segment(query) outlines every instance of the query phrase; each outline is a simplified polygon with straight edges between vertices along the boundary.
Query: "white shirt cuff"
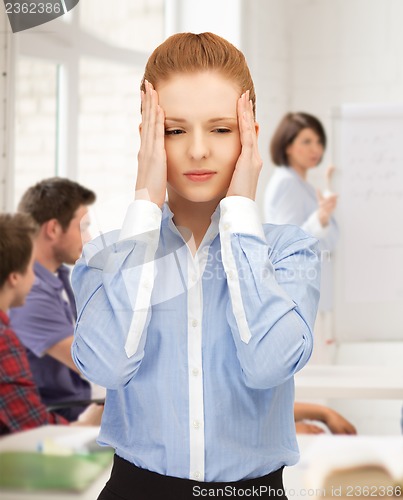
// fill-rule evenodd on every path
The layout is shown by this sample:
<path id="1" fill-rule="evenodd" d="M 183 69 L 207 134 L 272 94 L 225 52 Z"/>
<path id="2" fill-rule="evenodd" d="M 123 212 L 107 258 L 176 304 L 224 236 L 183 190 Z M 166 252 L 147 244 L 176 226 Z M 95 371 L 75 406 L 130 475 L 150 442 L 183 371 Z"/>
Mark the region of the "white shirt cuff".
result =
<path id="1" fill-rule="evenodd" d="M 330 225 L 323 227 L 320 222 L 318 214 L 318 211 L 314 211 L 301 228 L 305 231 L 316 238 L 320 239 L 325 237 L 329 229 Z"/>
<path id="2" fill-rule="evenodd" d="M 148 200 L 135 200 L 129 205 L 119 237 L 119 241 L 155 231 L 160 229 L 162 217 L 162 212 L 158 205 Z"/>
<path id="3" fill-rule="evenodd" d="M 227 231 L 235 235 L 235 233 L 253 235 L 265 241 L 265 237 L 256 202 L 249 198 L 240 196 L 229 196 L 220 201 L 220 231 Z"/>

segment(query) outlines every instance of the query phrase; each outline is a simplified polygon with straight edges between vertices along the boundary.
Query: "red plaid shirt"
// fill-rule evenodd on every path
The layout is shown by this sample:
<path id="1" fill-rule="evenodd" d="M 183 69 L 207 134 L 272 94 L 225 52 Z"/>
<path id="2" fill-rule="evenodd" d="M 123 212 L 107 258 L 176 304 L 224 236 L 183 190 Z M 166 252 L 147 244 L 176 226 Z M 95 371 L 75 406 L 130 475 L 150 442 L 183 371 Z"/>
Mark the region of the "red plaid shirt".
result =
<path id="1" fill-rule="evenodd" d="M 42 403 L 31 373 L 25 349 L 14 332 L 9 326 L 9 318 L 4 312 L 0 310 L 0 435 L 23 430 L 49 424 L 68 424 L 67 420 L 55 413 L 47 412 L 45 405 Z"/>

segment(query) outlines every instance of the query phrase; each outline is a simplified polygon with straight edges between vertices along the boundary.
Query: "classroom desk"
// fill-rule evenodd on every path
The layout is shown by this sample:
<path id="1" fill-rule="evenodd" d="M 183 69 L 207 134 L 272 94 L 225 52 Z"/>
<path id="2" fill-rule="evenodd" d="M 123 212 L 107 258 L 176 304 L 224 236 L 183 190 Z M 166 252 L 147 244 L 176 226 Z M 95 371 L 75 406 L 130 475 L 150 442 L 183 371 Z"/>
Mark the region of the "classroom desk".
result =
<path id="1" fill-rule="evenodd" d="M 54 425 L 52 426 L 46 426 L 23 432 L 13 434 L 0 438 L 0 451 L 4 451 L 8 450 L 15 451 L 36 451 L 38 443 L 42 441 L 44 437 L 56 437 L 68 435 L 73 436 L 81 429 L 85 429 L 82 427 Z M 95 500 L 109 478 L 112 465 L 106 468 L 94 482 L 83 493 L 67 492 L 12 492 L 9 490 L 5 491 L 0 489 L 0 498 L 6 500 Z"/>
<path id="2" fill-rule="evenodd" d="M 283 478 L 288 500 L 306 499 L 304 500 L 318 500 L 318 498 L 326 498 L 336 500 L 348 500 L 343 497 L 329 495 L 325 497 L 321 497 L 319 491 L 309 486 L 306 476 L 311 463 L 312 455 L 312 449 L 324 438 L 327 442 L 325 448 L 328 454 L 329 449 L 334 450 L 340 446 L 341 440 L 346 442 L 346 449 L 351 449 L 351 444 L 355 443 L 357 436 L 315 435 L 307 435 L 299 434 L 297 438 L 300 451 L 300 461 L 294 466 L 285 468 Z M 369 439 L 379 440 L 381 450 L 388 446 L 393 442 L 393 449 L 395 452 L 400 441 L 400 446 L 399 451 L 402 450 L 403 436 L 370 436 Z M 403 497 L 388 496 L 386 497 L 381 496 L 377 496 L 378 500 L 385 499 L 392 500 Z M 364 436 L 357 439 L 368 439 Z"/>
<path id="3" fill-rule="evenodd" d="M 5 491 L 0 489 L 0 498 L 6 500 L 95 500 L 99 494 L 110 475 L 110 468 L 106 468 L 105 470 L 89 488 L 84 492 L 80 494 L 71 492 L 52 492 L 48 493 L 40 492 L 15 492 Z M 35 451 L 37 447 L 37 443 L 45 437 L 69 435 L 74 435 L 74 427 L 60 426 L 45 426 L 36 429 L 15 434 L 0 438 L 0 451 L 7 450 Z M 304 488 L 303 474 L 304 470 L 298 463 L 297 465 L 286 469 L 284 475 L 285 485 L 292 494 L 288 496 L 290 500 L 300 499 L 300 495 Z M 298 435 L 298 441 L 302 456 L 304 452 L 312 442 L 316 436 L 308 435 Z"/>
<path id="4" fill-rule="evenodd" d="M 352 399 L 394 399 L 403 400 L 403 368 L 397 367 L 377 366 L 317 365 L 307 366 L 301 370 L 295 377 L 296 400 L 307 399 L 329 399 L 333 398 Z"/>
<path id="5" fill-rule="evenodd" d="M 308 488 L 304 479 L 306 472 L 307 464 L 305 459 L 310 448 L 320 436 L 315 435 L 298 435 L 297 438 L 300 451 L 301 461 L 293 467 L 286 467 L 284 471 L 284 485 L 287 491 L 289 500 L 296 500 L 302 498 L 306 500 L 314 500 L 314 496 Z M 64 492 L 55 492 L 47 493 L 39 492 L 35 493 L 29 492 L 7 492 L 0 490 L 0 498 L 6 500 L 95 500 L 110 476 L 110 469 L 108 466 L 104 471 L 90 487 L 84 492 L 80 494 Z M 74 436 L 75 431 L 74 427 L 56 426 L 45 426 L 40 428 L 0 438 L 0 451 L 5 450 L 21 450 L 25 451 L 36 450 L 37 443 L 45 437 L 68 435 Z M 392 496 L 387 499 L 392 500 Z"/>

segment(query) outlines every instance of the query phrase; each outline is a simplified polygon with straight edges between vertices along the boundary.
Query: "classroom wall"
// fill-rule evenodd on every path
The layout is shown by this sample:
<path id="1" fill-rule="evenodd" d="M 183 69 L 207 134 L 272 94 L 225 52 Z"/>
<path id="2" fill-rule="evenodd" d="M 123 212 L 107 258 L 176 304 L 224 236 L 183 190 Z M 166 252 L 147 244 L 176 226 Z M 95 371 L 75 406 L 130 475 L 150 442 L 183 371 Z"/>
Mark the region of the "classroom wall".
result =
<path id="1" fill-rule="evenodd" d="M 280 118 L 289 110 L 304 110 L 315 114 L 323 121 L 329 136 L 329 144 L 322 167 L 311 173 L 310 180 L 319 187 L 324 187 L 324 166 L 332 160 L 332 108 L 348 102 L 403 102 L 403 33 L 400 26 L 403 18 L 403 3 L 399 0 L 283 0 L 255 0 L 244 4 L 243 47 L 251 66 L 258 94 L 258 120 L 261 126 L 260 147 L 263 154 L 264 166 L 258 192 L 258 201 L 261 207 L 264 189 L 272 168 L 267 151 L 269 139 Z M 331 405 L 353 420 L 361 433 L 396 433 L 400 431 L 400 402 L 328 401 Z M 402 342 L 388 342 L 344 344 L 338 350 L 337 364 L 375 364 L 400 363 L 403 350 L 403 326 L 402 322 Z"/>
<path id="2" fill-rule="evenodd" d="M 265 163 L 259 190 L 259 202 L 265 184 L 269 178 L 270 164 L 267 148 L 272 131 L 283 114 L 290 110 L 306 110 L 315 114 L 324 122 L 329 135 L 331 135 L 331 108 L 347 102 L 384 102 L 403 101 L 403 33 L 400 28 L 403 15 L 403 3 L 399 0 L 300 0 L 255 0 L 251 2 L 244 0 L 242 47 L 246 54 L 253 73 L 258 94 L 258 119 L 261 125 L 260 144 Z M 320 168 L 317 173 L 312 175 L 312 181 L 321 186 L 323 176 Z M 332 137 L 323 163 L 331 162 Z"/>
<path id="3" fill-rule="evenodd" d="M 264 164 L 259 183 L 257 198 L 259 202 L 263 194 L 263 190 L 269 178 L 269 161 L 268 146 L 269 140 L 277 123 L 288 108 L 290 104 L 291 87 L 290 83 L 291 51 L 287 14 L 288 8 L 287 2 L 282 0 L 255 0 L 251 2 L 244 0 L 242 9 L 241 42 L 241 48 L 245 54 L 253 76 L 257 95 L 257 120 L 260 126 L 259 137 L 259 145 Z"/>
<path id="4" fill-rule="evenodd" d="M 78 97 L 78 181 L 93 188 L 96 192 L 99 203 L 105 203 L 119 195 L 125 199 L 132 196 L 137 168 L 136 157 L 139 145 L 140 101 L 139 85 L 143 74 L 144 66 L 130 60 L 126 65 L 108 59 L 86 56 L 83 49 L 79 60 L 77 89 Z M 24 57 L 19 54 L 16 66 L 15 103 L 15 158 L 13 200 L 10 206 L 15 207 L 26 188 L 40 179 L 57 175 L 66 175 L 56 167 L 57 66 L 56 62 L 40 58 Z M 87 0 L 76 7 L 80 17 L 80 23 L 90 34 L 121 48 L 144 51 L 144 60 L 164 37 L 164 0 L 140 0 L 119 2 L 119 7 L 108 13 L 107 3 L 103 2 L 100 9 L 98 0 Z"/>

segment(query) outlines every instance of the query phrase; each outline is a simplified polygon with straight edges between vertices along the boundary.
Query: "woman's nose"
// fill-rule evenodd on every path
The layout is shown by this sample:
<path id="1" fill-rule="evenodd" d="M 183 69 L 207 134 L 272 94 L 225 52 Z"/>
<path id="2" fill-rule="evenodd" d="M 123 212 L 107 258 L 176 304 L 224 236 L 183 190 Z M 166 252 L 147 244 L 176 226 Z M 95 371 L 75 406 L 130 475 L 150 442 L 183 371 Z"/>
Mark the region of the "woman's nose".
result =
<path id="1" fill-rule="evenodd" d="M 323 147 L 322 143 L 316 143 L 315 146 L 316 147 L 316 151 L 321 152 L 323 152 Z"/>
<path id="2" fill-rule="evenodd" d="M 190 157 L 196 160 L 200 160 L 209 156 L 209 147 L 207 139 L 202 133 L 193 133 L 190 137 L 190 141 L 188 151 Z"/>

